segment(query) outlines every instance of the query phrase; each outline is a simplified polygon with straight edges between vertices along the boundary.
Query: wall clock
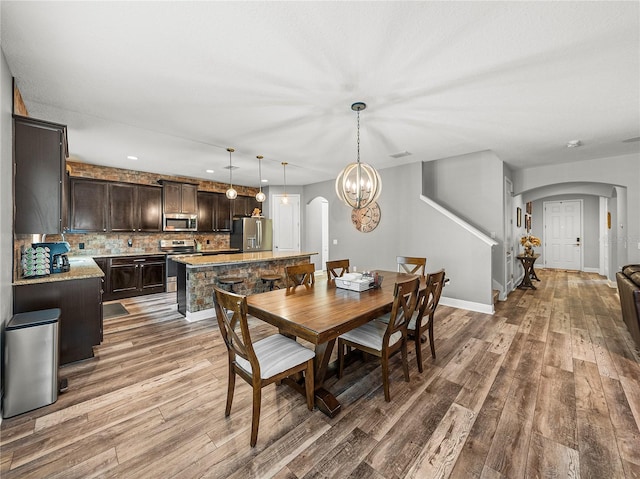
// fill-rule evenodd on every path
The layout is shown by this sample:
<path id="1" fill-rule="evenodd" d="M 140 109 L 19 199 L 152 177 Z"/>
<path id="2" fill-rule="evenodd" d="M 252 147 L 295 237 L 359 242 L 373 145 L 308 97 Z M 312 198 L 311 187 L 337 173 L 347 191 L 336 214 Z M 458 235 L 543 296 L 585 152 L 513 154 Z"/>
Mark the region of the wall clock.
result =
<path id="1" fill-rule="evenodd" d="M 374 230 L 379 224 L 381 217 L 381 213 L 379 205 L 375 202 L 365 207 L 358 209 L 353 209 L 352 211 L 351 218 L 352 222 L 356 229 L 364 233 Z"/>

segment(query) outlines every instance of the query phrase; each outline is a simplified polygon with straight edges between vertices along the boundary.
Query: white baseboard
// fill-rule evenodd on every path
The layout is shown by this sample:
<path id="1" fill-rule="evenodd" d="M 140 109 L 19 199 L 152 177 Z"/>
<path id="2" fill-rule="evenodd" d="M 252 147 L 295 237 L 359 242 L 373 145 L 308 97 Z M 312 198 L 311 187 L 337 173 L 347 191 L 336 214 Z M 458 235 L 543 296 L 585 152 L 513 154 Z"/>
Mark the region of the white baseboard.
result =
<path id="1" fill-rule="evenodd" d="M 439 304 L 461 309 L 493 315 L 495 313 L 494 304 L 485 304 L 456 299 L 454 298 L 449 298 L 442 296 L 440 299 Z"/>
<path id="2" fill-rule="evenodd" d="M 583 268 L 583 271 L 589 273 L 595 273 L 600 274 L 600 269 L 598 268 Z"/>
<path id="3" fill-rule="evenodd" d="M 209 309 L 201 310 L 193 313 L 188 311 L 186 313 L 186 320 L 190 322 L 194 322 L 203 320 L 208 319 L 215 319 L 216 317 L 214 307 Z"/>

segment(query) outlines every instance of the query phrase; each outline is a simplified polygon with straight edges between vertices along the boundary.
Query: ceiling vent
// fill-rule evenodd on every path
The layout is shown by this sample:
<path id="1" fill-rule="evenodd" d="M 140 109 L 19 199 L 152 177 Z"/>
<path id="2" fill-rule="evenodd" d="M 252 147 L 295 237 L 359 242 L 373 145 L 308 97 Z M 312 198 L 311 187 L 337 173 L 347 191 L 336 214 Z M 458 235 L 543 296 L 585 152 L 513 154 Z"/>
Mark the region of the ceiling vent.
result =
<path id="1" fill-rule="evenodd" d="M 394 158 L 400 158 L 404 157 L 409 156 L 412 154 L 406 150 L 404 151 L 388 155 L 391 157 Z"/>

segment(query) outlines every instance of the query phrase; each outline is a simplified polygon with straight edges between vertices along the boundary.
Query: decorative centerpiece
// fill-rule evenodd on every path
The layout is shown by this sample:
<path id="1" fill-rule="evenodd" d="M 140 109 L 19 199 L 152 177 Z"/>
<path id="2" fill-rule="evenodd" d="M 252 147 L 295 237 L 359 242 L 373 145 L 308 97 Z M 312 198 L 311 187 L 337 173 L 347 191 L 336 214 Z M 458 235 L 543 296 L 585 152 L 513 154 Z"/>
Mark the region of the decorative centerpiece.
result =
<path id="1" fill-rule="evenodd" d="M 254 208 L 254 209 L 251 216 L 254 217 L 261 217 L 261 210 L 258 208 Z"/>
<path id="2" fill-rule="evenodd" d="M 526 235 L 521 237 L 520 242 L 523 247 L 524 245 L 524 254 L 527 256 L 533 256 L 534 253 L 533 246 L 541 246 L 541 242 L 539 238 L 532 235 Z"/>

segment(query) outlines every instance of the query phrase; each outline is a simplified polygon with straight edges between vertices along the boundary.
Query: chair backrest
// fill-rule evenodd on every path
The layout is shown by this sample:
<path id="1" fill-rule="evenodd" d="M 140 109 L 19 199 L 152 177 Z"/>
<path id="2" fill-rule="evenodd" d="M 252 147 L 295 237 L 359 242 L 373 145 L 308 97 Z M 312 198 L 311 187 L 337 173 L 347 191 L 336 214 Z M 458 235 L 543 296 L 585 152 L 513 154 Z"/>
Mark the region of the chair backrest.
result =
<path id="1" fill-rule="evenodd" d="M 445 270 L 443 269 L 428 274 L 426 280 L 426 287 L 421 293 L 419 298 L 417 307 L 418 313 L 417 317 L 419 322 L 425 315 L 429 317 L 429 320 L 433 320 L 433 315 L 438 305 L 445 279 Z"/>
<path id="2" fill-rule="evenodd" d="M 349 271 L 349 259 L 344 259 L 340 260 L 326 261 L 326 268 L 329 281 L 338 277 L 342 277 L 345 273 Z"/>
<path id="3" fill-rule="evenodd" d="M 425 273 L 426 263 L 426 258 L 420 257 L 397 256 L 398 272 L 403 272 L 411 274 L 417 274 L 424 277 Z"/>
<path id="4" fill-rule="evenodd" d="M 315 284 L 315 278 L 314 274 L 315 270 L 315 265 L 312 263 L 308 263 L 299 265 L 289 266 L 285 268 L 285 274 L 287 282 L 287 289 L 294 288 L 297 286 L 302 285 L 311 286 Z"/>
<path id="5" fill-rule="evenodd" d="M 405 335 L 408 323 L 413 315 L 418 301 L 420 278 L 417 277 L 408 281 L 400 282 L 396 283 L 394 287 L 394 300 L 388 324 L 384 337 L 385 344 L 388 344 L 389 339 L 396 331 L 404 331 Z"/>
<path id="6" fill-rule="evenodd" d="M 246 296 L 240 295 L 226 291 L 214 285 L 214 305 L 219 328 L 228 351 L 230 363 L 235 361 L 235 356 L 238 355 L 251 363 L 252 373 L 260 377 L 260 367 L 253 348 L 247 320 L 247 305 Z"/>

